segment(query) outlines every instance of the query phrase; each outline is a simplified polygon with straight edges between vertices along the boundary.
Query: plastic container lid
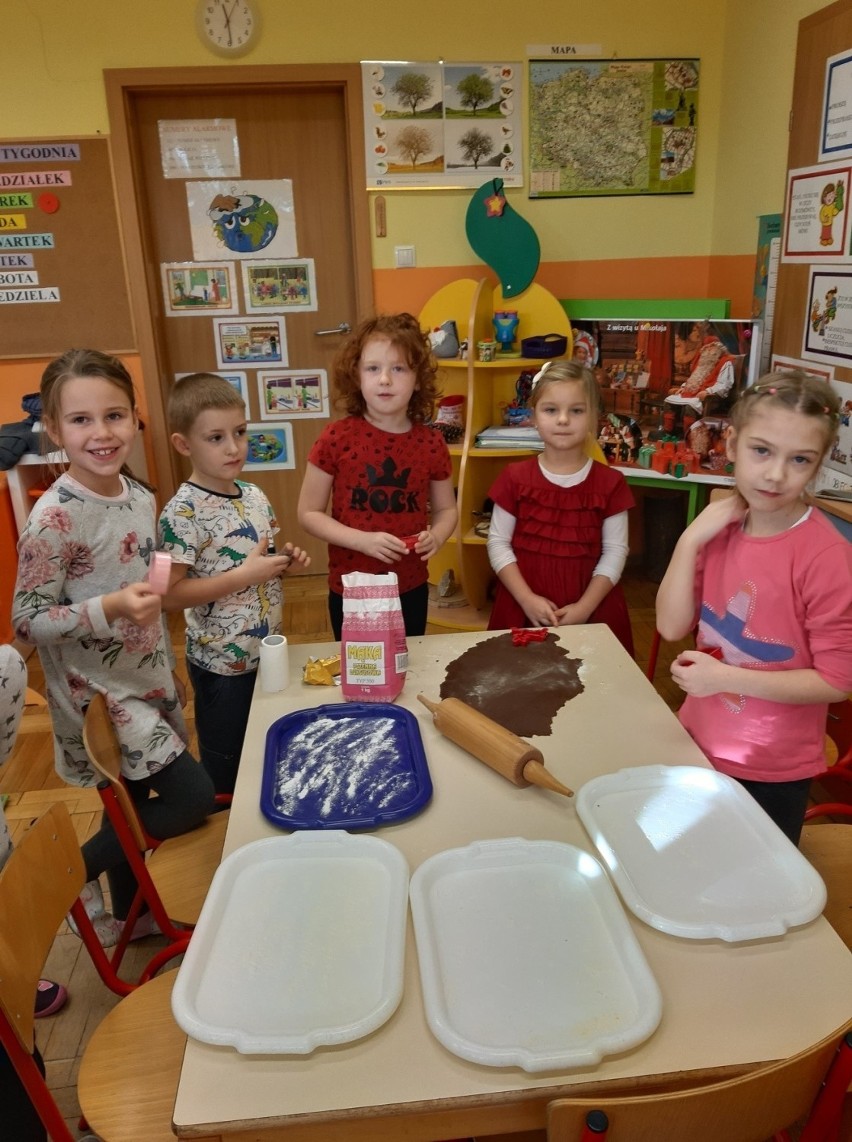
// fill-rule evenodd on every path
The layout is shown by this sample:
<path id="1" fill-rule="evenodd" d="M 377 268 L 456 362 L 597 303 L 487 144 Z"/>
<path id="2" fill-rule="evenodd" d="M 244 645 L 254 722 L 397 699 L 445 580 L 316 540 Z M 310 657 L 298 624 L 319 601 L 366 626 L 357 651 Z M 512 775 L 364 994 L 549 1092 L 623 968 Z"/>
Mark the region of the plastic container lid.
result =
<path id="1" fill-rule="evenodd" d="M 481 842 L 435 855 L 418 868 L 411 879 L 410 895 L 427 1020 L 437 1040 L 459 1057 L 488 1066 L 518 1066 L 530 1072 L 594 1065 L 605 1055 L 627 1050 L 647 1038 L 657 1028 L 663 1008 L 660 993 L 629 922 L 601 865 L 590 855 L 568 844 L 514 838 Z"/>
<path id="2" fill-rule="evenodd" d="M 696 767 L 649 766 L 627 769 L 595 778 L 581 787 L 576 796 L 577 813 L 603 859 L 627 907 L 642 920 L 660 931 L 691 939 L 715 938 L 735 942 L 781 935 L 791 927 L 808 923 L 821 914 L 826 902 L 825 886 L 815 870 L 738 781 L 714 770 Z"/>
<path id="3" fill-rule="evenodd" d="M 344 1043 L 360 1038 L 382 1025 L 397 1007 L 402 996 L 408 872 L 404 857 L 397 849 L 379 838 L 328 832 L 267 838 L 236 849 L 218 868 L 172 991 L 172 1008 L 176 1021 L 187 1034 L 203 1042 L 234 1047 L 242 1053 L 308 1054 L 322 1044 Z"/>

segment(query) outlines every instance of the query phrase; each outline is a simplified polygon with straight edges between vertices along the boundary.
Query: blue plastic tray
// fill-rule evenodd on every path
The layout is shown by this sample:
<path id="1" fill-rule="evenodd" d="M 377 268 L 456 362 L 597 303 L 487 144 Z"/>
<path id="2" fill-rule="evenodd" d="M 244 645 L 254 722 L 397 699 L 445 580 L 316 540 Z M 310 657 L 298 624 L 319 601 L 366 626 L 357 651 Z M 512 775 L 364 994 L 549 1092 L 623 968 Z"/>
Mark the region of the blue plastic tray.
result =
<path id="1" fill-rule="evenodd" d="M 338 703 L 301 710 L 280 718 L 267 730 L 260 808 L 265 817 L 276 825 L 291 829 L 366 829 L 405 819 L 419 812 L 432 797 L 432 785 L 417 720 L 409 711 L 388 703 Z"/>

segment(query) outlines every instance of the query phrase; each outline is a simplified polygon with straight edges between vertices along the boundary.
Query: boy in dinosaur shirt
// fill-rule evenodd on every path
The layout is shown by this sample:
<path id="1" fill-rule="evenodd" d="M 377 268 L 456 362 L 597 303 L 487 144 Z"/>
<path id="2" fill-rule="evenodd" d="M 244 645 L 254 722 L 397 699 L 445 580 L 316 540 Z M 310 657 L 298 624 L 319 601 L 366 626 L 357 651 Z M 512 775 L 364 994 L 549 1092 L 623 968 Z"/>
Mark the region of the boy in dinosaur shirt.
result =
<path id="1" fill-rule="evenodd" d="M 187 665 L 193 687 L 200 758 L 219 793 L 233 793 L 255 682 L 261 638 L 281 631 L 281 575 L 296 565 L 307 567 L 311 561 L 304 551 L 286 542 L 277 554 L 273 538 L 278 529 L 271 504 L 259 487 L 236 479 L 246 460 L 248 443 L 245 405 L 237 390 L 221 377 L 198 372 L 181 378 L 171 390 L 167 413 L 174 449 L 191 460 L 192 472 L 165 507 L 159 521 L 158 545 L 173 559 L 169 589 L 162 603 L 166 611 L 185 610 Z"/>

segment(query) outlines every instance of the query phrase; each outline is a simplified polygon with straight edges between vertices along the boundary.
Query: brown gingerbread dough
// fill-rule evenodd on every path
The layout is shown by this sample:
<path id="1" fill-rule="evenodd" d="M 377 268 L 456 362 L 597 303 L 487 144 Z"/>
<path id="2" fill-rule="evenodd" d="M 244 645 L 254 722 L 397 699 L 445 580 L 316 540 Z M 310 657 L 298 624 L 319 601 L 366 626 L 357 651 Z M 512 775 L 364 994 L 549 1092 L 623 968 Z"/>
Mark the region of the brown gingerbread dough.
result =
<path id="1" fill-rule="evenodd" d="M 585 689 L 578 676 L 582 660 L 571 658 L 553 633 L 545 641 L 515 646 L 510 632 L 480 642 L 449 664 L 440 692 L 440 698 L 455 697 L 475 708 L 501 725 L 522 737 L 549 735 L 552 731 L 552 723 L 561 706 Z"/>

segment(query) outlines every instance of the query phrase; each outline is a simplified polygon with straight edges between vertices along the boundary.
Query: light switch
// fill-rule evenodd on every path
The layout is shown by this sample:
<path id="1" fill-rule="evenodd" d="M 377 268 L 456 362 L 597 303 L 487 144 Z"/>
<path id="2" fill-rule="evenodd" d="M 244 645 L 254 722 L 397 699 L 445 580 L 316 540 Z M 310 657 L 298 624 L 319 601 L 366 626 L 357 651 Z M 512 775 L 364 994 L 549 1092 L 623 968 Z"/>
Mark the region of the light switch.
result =
<path id="1" fill-rule="evenodd" d="M 415 248 L 413 245 L 395 246 L 395 264 L 397 268 L 412 268 L 416 266 L 415 255 Z"/>

